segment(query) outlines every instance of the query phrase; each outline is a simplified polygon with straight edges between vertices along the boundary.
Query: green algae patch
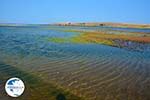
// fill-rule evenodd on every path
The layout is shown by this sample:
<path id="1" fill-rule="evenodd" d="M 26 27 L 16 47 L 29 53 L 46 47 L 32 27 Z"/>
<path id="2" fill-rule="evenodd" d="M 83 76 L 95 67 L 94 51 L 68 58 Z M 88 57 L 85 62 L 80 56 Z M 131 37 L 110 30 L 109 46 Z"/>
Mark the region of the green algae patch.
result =
<path id="1" fill-rule="evenodd" d="M 57 43 L 67 43 L 82 44 L 101 44 L 113 46 L 116 46 L 115 42 L 110 39 L 102 38 L 103 37 L 98 38 L 100 37 L 96 34 L 93 34 L 92 32 L 77 30 L 73 30 L 69 29 L 71 30 L 58 30 L 64 32 L 69 32 L 78 33 L 74 36 L 65 38 L 66 37 L 50 37 L 46 38 L 47 41 Z M 103 34 L 98 34 L 101 35 Z M 92 33 L 92 37 L 91 35 Z"/>
<path id="2" fill-rule="evenodd" d="M 57 43 L 64 43 L 69 42 L 69 39 L 67 38 L 50 38 L 46 40 Z"/>
<path id="3" fill-rule="evenodd" d="M 84 31 L 79 30 L 75 30 L 71 29 L 69 30 L 61 30 L 64 32 L 71 32 L 80 33 Z"/>
<path id="4" fill-rule="evenodd" d="M 115 46 L 115 43 L 113 41 L 109 40 L 102 39 L 100 40 L 89 39 L 85 39 L 80 37 L 72 37 L 70 38 L 49 38 L 48 41 L 58 43 L 69 43 L 82 44 L 90 44 L 90 43 L 94 44 L 92 43 L 97 44 L 101 44 Z"/>

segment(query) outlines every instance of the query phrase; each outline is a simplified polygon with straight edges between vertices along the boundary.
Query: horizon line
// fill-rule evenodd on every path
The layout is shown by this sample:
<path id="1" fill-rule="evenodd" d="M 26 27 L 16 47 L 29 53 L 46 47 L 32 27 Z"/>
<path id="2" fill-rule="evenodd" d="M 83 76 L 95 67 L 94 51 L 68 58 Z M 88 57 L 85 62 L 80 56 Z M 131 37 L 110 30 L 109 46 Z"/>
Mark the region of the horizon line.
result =
<path id="1" fill-rule="evenodd" d="M 45 25 L 50 24 L 51 25 L 56 24 L 67 23 L 65 24 L 70 23 L 75 24 L 79 23 L 105 23 L 118 24 L 127 24 L 140 25 L 150 25 L 150 23 L 137 23 L 123 22 L 104 22 L 92 21 L 94 22 L 90 21 L 86 21 L 88 22 L 83 21 L 83 22 L 82 21 L 74 22 L 69 21 L 65 21 L 63 22 L 57 22 L 43 23 L 27 23 L 13 22 L 5 22 L 7 23 L 3 22 L 0 22 L 0 24 L 34 24 L 32 25 L 36 24 L 34 25 L 38 24 Z"/>

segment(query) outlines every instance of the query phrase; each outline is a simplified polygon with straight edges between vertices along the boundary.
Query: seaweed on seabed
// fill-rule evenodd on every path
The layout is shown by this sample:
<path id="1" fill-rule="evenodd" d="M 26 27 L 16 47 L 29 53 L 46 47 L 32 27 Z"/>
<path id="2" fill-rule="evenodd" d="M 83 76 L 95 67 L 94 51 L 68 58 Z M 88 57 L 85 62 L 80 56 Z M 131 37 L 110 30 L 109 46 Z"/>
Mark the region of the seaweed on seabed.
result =
<path id="1" fill-rule="evenodd" d="M 81 98 L 77 96 L 74 95 L 68 91 L 62 90 L 64 89 L 58 89 L 60 88 L 56 87 L 52 84 L 45 82 L 44 82 L 38 77 L 37 77 L 34 75 L 21 70 L 20 69 L 10 65 L 4 63 L 0 61 L 0 75 L 3 75 L 3 77 L 0 77 L 1 82 L 0 83 L 0 87 L 3 87 L 0 90 L 0 97 L 4 99 L 11 99 L 10 97 L 6 95 L 4 87 L 6 80 L 13 77 L 17 77 L 22 79 L 24 81 L 25 85 L 25 92 L 17 99 L 14 100 L 28 100 L 26 99 L 31 100 L 81 100 Z"/>

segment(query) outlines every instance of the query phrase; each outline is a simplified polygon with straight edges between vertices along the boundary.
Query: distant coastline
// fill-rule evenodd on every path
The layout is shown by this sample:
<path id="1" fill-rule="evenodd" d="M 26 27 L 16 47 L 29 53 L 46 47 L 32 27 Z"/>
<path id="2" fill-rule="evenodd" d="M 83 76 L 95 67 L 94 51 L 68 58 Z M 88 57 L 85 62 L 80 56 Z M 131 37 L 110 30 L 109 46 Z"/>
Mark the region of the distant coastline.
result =
<path id="1" fill-rule="evenodd" d="M 150 24 L 137 24 L 123 23 L 119 23 L 105 22 L 84 22 L 80 23 L 66 22 L 60 22 L 62 23 L 58 23 L 46 24 L 29 24 L 15 23 L 0 23 L 0 26 L 27 26 L 42 25 L 48 25 L 52 26 L 50 25 L 61 26 L 82 26 L 85 27 L 83 26 L 87 27 L 85 26 L 92 27 L 97 26 L 112 27 L 128 28 L 148 28 L 149 29 L 150 28 Z"/>
<path id="2" fill-rule="evenodd" d="M 93 22 L 89 23 L 85 22 L 86 23 L 82 22 L 84 23 L 78 23 L 67 22 L 63 23 L 57 23 L 53 25 L 64 26 L 102 26 L 115 27 L 129 28 L 150 28 L 150 24 L 136 24 L 122 23 L 118 23 L 104 22 L 105 23 L 99 22 L 95 22 L 91 23 Z"/>

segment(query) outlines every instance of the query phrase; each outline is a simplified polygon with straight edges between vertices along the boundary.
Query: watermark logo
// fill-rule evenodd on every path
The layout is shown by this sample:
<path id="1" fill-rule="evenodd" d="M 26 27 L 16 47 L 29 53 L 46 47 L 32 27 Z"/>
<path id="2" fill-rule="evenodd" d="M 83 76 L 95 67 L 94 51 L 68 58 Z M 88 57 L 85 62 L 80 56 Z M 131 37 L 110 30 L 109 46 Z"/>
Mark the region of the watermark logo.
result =
<path id="1" fill-rule="evenodd" d="M 5 89 L 7 94 L 12 97 L 18 97 L 24 92 L 25 86 L 22 80 L 18 78 L 11 78 L 6 82 L 5 87 Z"/>

